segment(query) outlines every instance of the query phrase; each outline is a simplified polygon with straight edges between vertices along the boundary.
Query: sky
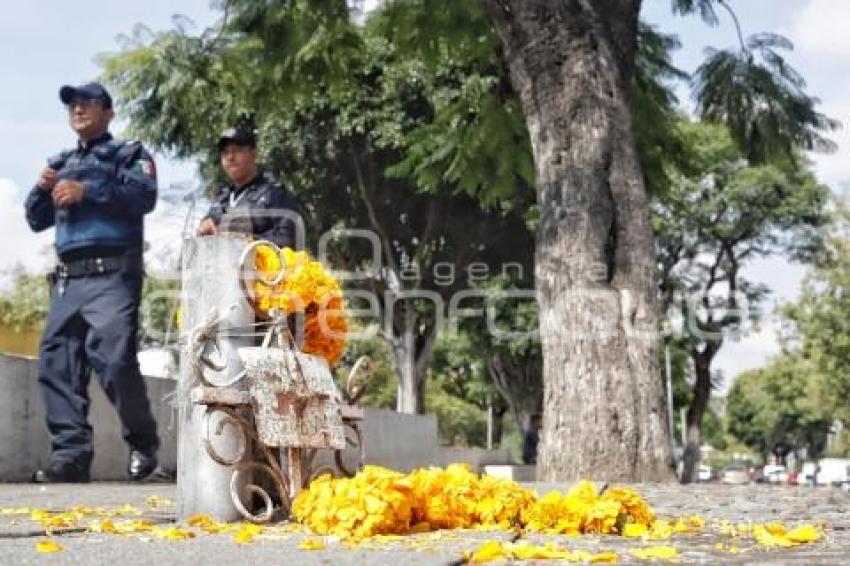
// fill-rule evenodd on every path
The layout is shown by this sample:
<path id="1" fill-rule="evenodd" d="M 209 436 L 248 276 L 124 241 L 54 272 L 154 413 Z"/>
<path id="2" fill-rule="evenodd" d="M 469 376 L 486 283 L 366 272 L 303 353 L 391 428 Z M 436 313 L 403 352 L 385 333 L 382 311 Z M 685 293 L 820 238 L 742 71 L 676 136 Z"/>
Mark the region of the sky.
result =
<path id="1" fill-rule="evenodd" d="M 170 29 L 175 12 L 190 17 L 200 30 L 216 21 L 218 14 L 206 0 L 148 0 L 144 2 L 32 0 L 7 4 L 0 22 L 0 74 L 4 88 L 0 89 L 0 243 L 0 271 L 20 263 L 29 269 L 45 269 L 51 262 L 52 230 L 34 235 L 24 223 L 21 204 L 48 157 L 75 142 L 56 92 L 62 84 L 80 84 L 98 76 L 97 55 L 119 49 L 118 35 L 131 34 L 134 26 L 141 23 L 154 30 Z M 738 15 L 745 35 L 765 31 L 780 32 L 792 40 L 796 49 L 787 58 L 807 80 L 810 93 L 822 99 L 821 111 L 846 123 L 846 128 L 832 136 L 840 148 L 834 155 L 812 155 L 814 169 L 820 180 L 837 190 L 850 185 L 850 32 L 845 25 L 850 21 L 850 0 L 730 0 Z M 706 47 L 734 47 L 738 40 L 729 16 L 721 10 L 719 27 L 708 27 L 697 17 L 682 18 L 671 15 L 670 0 L 644 0 L 642 16 L 665 32 L 678 34 L 684 46 L 673 58 L 677 66 L 692 73 L 700 63 Z M 724 344 L 716 365 L 729 379 L 742 370 L 763 365 L 769 356 L 778 351 L 774 321 L 769 315 L 761 332 L 753 333 L 739 342 Z M 805 270 L 778 257 L 750 265 L 747 275 L 768 284 L 774 291 L 774 301 L 790 301 L 797 295 Z M 161 200 L 155 212 L 147 218 L 147 234 L 154 254 L 163 255 L 177 243 L 185 215 L 184 209 Z M 178 163 L 161 154 L 156 156 L 161 189 L 177 183 L 198 184 L 193 163 Z M 688 91 L 682 88 L 679 95 L 686 108 L 690 103 Z"/>

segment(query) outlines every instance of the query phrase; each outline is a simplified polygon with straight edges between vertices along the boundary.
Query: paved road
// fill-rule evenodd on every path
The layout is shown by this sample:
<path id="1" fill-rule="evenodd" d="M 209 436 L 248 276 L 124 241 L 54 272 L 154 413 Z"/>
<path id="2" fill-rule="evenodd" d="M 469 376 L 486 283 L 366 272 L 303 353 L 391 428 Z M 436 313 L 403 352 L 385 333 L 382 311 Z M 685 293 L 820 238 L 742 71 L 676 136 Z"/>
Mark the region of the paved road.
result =
<path id="1" fill-rule="evenodd" d="M 680 563 L 743 564 L 850 564 L 850 493 L 831 488 L 781 487 L 759 485 L 737 486 L 702 484 L 693 486 L 663 485 L 632 486 L 645 496 L 660 515 L 675 516 L 696 514 L 706 518 L 708 526 L 698 534 L 680 535 L 660 543 L 674 546 L 680 551 Z M 415 536 L 373 548 L 348 548 L 330 541 L 325 549 L 312 551 L 297 549 L 308 534 L 278 531 L 258 538 L 250 544 L 236 544 L 230 534 L 201 534 L 190 540 L 164 540 L 138 535 L 117 535 L 71 531 L 54 537 L 66 550 L 50 555 L 35 552 L 36 541 L 45 539 L 39 525 L 25 516 L 0 514 L 0 564 L 69 564 L 127 566 L 155 564 L 170 565 L 257 564 L 385 564 L 395 566 L 411 564 L 450 564 L 484 540 L 509 539 L 509 533 L 457 531 Z M 150 508 L 145 502 L 151 495 L 174 500 L 175 485 L 165 484 L 132 485 L 119 483 L 98 483 L 86 485 L 39 486 L 19 484 L 0 484 L 0 508 L 36 508 L 59 511 L 78 506 L 113 509 L 129 503 L 139 509 L 148 520 L 169 525 L 174 519 L 173 504 Z M 710 526 L 716 520 L 743 522 L 825 523 L 829 527 L 824 541 L 788 549 L 772 549 L 759 546 L 747 536 L 734 541 Z M 527 534 L 527 540 L 536 543 L 554 540 L 568 549 L 613 550 L 620 554 L 620 563 L 639 563 L 626 550 L 642 544 L 628 538 L 587 536 L 571 538 Z M 736 555 L 716 548 L 717 543 L 733 544 L 739 551 Z M 564 486 L 533 484 L 540 493 Z"/>

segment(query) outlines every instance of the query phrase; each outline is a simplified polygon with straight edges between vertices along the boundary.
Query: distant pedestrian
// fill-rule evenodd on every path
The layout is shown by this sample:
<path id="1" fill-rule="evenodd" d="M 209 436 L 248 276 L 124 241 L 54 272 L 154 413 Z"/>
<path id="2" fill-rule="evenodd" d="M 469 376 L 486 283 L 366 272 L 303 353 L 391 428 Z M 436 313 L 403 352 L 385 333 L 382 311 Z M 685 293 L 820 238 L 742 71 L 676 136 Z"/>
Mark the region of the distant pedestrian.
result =
<path id="1" fill-rule="evenodd" d="M 111 96 L 102 85 L 93 82 L 79 87 L 62 86 L 58 97 L 67 108 L 70 126 L 79 137 L 76 146 L 51 158 L 25 203 L 26 219 L 33 230 L 39 232 L 55 226 L 55 246 L 59 261 L 50 277 L 50 307 L 39 349 L 39 385 L 46 411 L 47 426 L 52 440 L 49 465 L 33 473 L 34 482 L 88 482 L 93 452 L 92 426 L 87 421 L 89 405 L 88 386 L 91 369 L 97 373 L 101 386 L 119 415 L 124 439 L 130 447 L 128 478 L 139 481 L 152 473 L 157 464 L 158 436 L 137 359 L 138 312 L 142 285 L 143 217 L 155 207 L 157 192 L 155 165 L 149 153 L 137 142 L 118 141 L 107 130 L 114 115 Z"/>
<path id="2" fill-rule="evenodd" d="M 536 464 L 537 460 L 540 431 L 542 427 L 542 415 L 538 414 L 533 414 L 529 420 L 529 424 L 523 435 L 523 440 L 522 459 L 525 464 Z"/>

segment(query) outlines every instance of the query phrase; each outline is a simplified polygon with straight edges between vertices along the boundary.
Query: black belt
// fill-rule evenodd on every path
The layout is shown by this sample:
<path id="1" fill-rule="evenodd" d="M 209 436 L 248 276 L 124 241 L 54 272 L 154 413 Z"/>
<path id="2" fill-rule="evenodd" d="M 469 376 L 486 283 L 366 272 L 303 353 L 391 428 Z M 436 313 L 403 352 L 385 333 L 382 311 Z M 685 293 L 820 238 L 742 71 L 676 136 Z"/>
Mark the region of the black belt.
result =
<path id="1" fill-rule="evenodd" d="M 126 269 L 134 269 L 141 272 L 141 258 L 136 253 L 116 256 L 84 258 L 75 260 L 60 262 L 56 267 L 55 274 L 57 278 L 79 277 L 105 274 Z"/>

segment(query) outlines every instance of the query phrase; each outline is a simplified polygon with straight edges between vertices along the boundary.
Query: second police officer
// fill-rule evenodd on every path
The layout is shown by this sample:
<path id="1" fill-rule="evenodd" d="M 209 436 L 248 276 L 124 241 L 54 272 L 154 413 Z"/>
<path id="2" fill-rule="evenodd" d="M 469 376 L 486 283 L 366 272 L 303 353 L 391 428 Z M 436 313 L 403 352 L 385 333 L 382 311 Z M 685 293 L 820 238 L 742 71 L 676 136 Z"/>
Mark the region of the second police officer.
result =
<path id="1" fill-rule="evenodd" d="M 229 181 L 228 185 L 223 188 L 207 214 L 201 221 L 198 230 L 199 235 L 213 235 L 223 232 L 234 232 L 273 242 L 281 247 L 302 248 L 304 237 L 299 205 L 292 193 L 285 189 L 267 172 L 260 170 L 257 161 L 256 136 L 251 125 L 244 123 L 236 127 L 224 130 L 217 143 L 221 166 Z"/>

